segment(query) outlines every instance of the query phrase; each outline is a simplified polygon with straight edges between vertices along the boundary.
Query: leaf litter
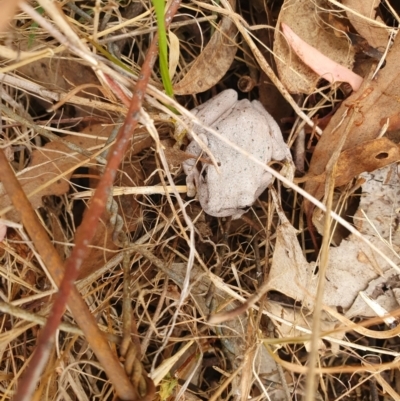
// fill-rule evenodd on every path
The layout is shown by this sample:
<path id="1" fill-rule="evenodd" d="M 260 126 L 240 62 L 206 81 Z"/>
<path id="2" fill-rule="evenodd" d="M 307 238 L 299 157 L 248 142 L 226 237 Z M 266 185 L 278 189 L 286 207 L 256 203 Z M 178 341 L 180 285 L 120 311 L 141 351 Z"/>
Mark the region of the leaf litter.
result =
<path id="1" fill-rule="evenodd" d="M 286 400 L 306 394 L 307 399 L 356 399 L 356 392 L 397 395 L 398 377 L 385 374 L 396 369 L 399 272 L 354 234 L 339 234 L 331 221 L 327 232 L 339 238 L 329 248 L 315 249 L 309 233 L 316 229 L 304 222 L 301 206 L 310 220 L 316 213 L 309 200 L 298 199 L 293 191 L 280 190 L 281 197 L 273 201 L 267 191 L 240 221 L 206 217 L 195 201 L 178 204 L 179 194 L 166 179 L 169 173 L 174 185 L 184 183 L 180 162 L 188 157 L 171 136 L 173 129 L 166 105 L 179 110 L 180 105 L 164 97 L 157 68 L 149 86 L 141 128 L 136 131 L 113 188 L 147 187 L 147 195 L 116 195 L 105 213 L 77 285 L 120 361 L 130 372 L 123 350 L 128 340 L 138 349 L 138 362 L 159 389 L 153 399 L 263 399 Z M 287 1 L 268 10 L 257 4 L 258 12 L 268 15 L 268 24 L 275 27 L 273 61 L 277 64 L 278 78 L 270 73 L 248 34 L 257 25 L 244 5 L 222 1 L 219 7 L 207 2 L 183 4 L 171 27 L 175 46 L 173 77 L 179 102 L 190 109 L 226 88 L 236 88 L 238 77 L 251 75 L 253 82 L 264 80 L 261 69 L 289 91 L 280 90 L 291 106 L 295 103 L 289 93 L 298 93 L 296 114 L 286 114 L 280 124 L 290 144 L 300 140 L 303 127 L 326 117 L 329 123 L 315 140 L 315 131 L 304 134 L 306 176 L 297 178 L 311 195 L 326 202 L 335 187 L 336 206 L 358 231 L 397 265 L 399 241 L 398 168 L 399 154 L 396 118 L 398 114 L 397 83 L 398 39 L 390 46 L 391 18 L 396 18 L 396 9 L 381 7 L 379 19 L 376 0 L 363 2 L 364 9 L 351 2 L 319 1 Z M 97 8 L 90 2 L 71 2 L 45 17 L 53 23 L 54 32 L 38 27 L 30 48 L 26 28 L 33 22 L 12 10 L 0 22 L 12 20 L 13 44 L 2 42 L 2 145 L 19 180 L 30 201 L 62 259 L 71 253 L 75 231 L 90 200 L 75 195 L 95 188 L 103 167 L 101 159 L 107 137 L 126 112 L 122 98 L 131 97 L 132 85 L 156 25 L 147 3 Z M 22 229 L 19 216 L 2 187 L 0 202 L 2 230 L 10 224 L 1 246 L 1 357 L 2 396 L 11 396 L 31 352 L 44 318 L 48 316 L 55 288 L 43 263 Z M 113 399 L 115 390 L 70 314 L 66 310 L 57 343 L 34 394 L 37 399 L 90 398 Z M 290 52 L 280 29 L 282 21 L 303 40 L 348 69 L 371 68 L 359 90 L 353 94 L 340 82 L 328 85 L 305 65 L 313 54 L 300 61 Z M 386 58 L 381 70 L 351 45 L 351 35 L 356 33 Z M 98 51 L 85 47 L 89 39 L 104 46 L 106 56 L 96 56 L 97 67 L 89 75 L 91 59 Z M 348 19 L 350 28 L 338 35 L 332 19 Z M 59 47 L 57 29 L 72 43 L 68 50 Z M 312 331 L 317 310 L 322 310 L 319 336 Z M 133 308 L 127 324 L 122 318 L 123 301 Z M 195 237 L 187 238 L 188 218 L 194 221 Z M 310 383 L 312 374 L 320 374 L 321 382 L 316 390 Z M 325 169 L 334 153 L 339 157 L 333 170 Z M 317 293 L 322 278 L 326 282 L 320 302 Z M 382 365 L 365 357 L 366 352 L 386 362 Z M 111 73 L 114 87 L 98 71 Z M 56 137 L 44 136 L 36 127 L 45 128 Z M 23 59 L 10 52 L 16 47 L 23 51 Z M 308 358 L 317 350 L 318 367 Z M 26 117 L 23 121 L 13 117 L 12 109 Z M 324 232 L 324 213 L 320 218 L 319 232 Z M 213 323 L 212 316 L 223 316 L 220 324 Z M 264 95 L 269 91 L 259 82 L 259 91 Z M 117 58 L 129 70 L 123 74 Z M 127 239 L 116 242 L 116 233 Z M 257 98 L 257 84 L 250 95 Z M 329 252 L 324 268 L 323 252 Z M 50 104 L 63 98 L 54 109 Z M 93 27 L 93 16 L 101 23 Z M 385 326 L 389 315 L 396 317 Z M 163 147 L 167 157 L 162 165 Z M 128 276 L 122 273 L 128 265 Z"/>

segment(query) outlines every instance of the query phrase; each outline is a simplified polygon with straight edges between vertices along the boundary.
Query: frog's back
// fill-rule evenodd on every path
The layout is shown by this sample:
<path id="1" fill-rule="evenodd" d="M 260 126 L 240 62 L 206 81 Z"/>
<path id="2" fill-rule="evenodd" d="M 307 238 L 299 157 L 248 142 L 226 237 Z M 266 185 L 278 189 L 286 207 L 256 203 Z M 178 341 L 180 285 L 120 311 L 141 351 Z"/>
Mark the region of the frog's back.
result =
<path id="1" fill-rule="evenodd" d="M 232 215 L 234 210 L 238 212 L 251 206 L 260 192 L 266 188 L 267 184 L 263 178 L 265 174 L 263 167 L 251 160 L 248 156 L 252 155 L 264 163 L 269 162 L 271 153 L 268 128 L 262 115 L 254 110 L 251 103 L 247 100 L 242 100 L 236 104 L 229 115 L 221 119 L 214 127 L 216 131 L 242 149 L 246 154 L 240 152 L 213 135 L 209 135 L 209 147 L 219 164 L 220 173 L 211 165 L 207 166 L 208 207 L 219 215 Z"/>

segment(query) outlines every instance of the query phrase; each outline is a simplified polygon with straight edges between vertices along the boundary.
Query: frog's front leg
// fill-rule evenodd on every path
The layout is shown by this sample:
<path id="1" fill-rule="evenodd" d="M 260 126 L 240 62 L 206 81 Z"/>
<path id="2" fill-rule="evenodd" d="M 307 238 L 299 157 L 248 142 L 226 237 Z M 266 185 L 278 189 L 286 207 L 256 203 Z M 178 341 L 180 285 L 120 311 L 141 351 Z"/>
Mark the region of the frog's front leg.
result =
<path id="1" fill-rule="evenodd" d="M 194 197 L 196 193 L 196 189 L 200 187 L 200 175 L 199 171 L 197 167 L 198 158 L 202 152 L 201 148 L 197 142 L 194 140 L 186 147 L 186 152 L 196 157 L 194 157 L 187 160 L 183 162 L 183 168 L 186 175 L 187 195 L 190 197 Z M 199 139 L 207 145 L 208 143 L 206 135 L 199 135 Z"/>

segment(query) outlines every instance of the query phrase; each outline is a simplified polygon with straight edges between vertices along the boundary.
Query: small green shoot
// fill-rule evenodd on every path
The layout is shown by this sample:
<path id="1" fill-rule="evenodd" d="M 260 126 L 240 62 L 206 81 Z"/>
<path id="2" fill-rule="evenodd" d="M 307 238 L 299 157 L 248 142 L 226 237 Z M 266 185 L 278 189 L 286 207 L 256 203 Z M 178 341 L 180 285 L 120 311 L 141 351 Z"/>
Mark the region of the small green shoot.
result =
<path id="1" fill-rule="evenodd" d="M 36 36 L 35 31 L 38 29 L 39 25 L 37 22 L 32 22 L 30 29 L 31 33 L 29 34 L 28 41 L 28 49 L 29 49 L 33 46 L 35 39 Z M 44 9 L 42 7 L 38 7 L 34 10 L 41 15 L 45 14 L 44 13 Z"/>
<path id="2" fill-rule="evenodd" d="M 167 375 L 163 381 L 161 382 L 160 387 L 159 393 L 160 401 L 165 401 L 169 399 L 172 395 L 174 390 L 178 383 L 178 380 L 174 378 L 169 374 L 167 374 Z"/>

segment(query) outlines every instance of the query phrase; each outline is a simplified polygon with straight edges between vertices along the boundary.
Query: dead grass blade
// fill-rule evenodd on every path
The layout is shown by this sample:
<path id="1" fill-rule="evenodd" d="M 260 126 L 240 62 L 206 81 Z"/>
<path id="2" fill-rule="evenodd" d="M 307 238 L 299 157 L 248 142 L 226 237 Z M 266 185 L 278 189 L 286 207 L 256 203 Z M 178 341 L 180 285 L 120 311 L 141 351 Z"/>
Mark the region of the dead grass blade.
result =
<path id="1" fill-rule="evenodd" d="M 120 130 L 109 158 L 103 175 L 98 185 L 89 208 L 83 220 L 76 233 L 74 247 L 71 255 L 65 263 L 65 272 L 59 285 L 59 291 L 55 299 L 51 314 L 39 338 L 38 344 L 27 369 L 18 387 L 15 400 L 23 400 L 32 395 L 36 383 L 49 357 L 50 346 L 54 341 L 54 335 L 60 322 L 70 295 L 74 290 L 74 283 L 78 276 L 80 266 L 89 252 L 88 246 L 96 233 L 96 229 L 104 210 L 108 196 L 109 190 L 113 184 L 116 172 L 125 153 L 131 136 L 138 122 L 139 113 L 149 78 L 157 56 L 157 34 L 152 42 L 142 67 L 141 79 L 137 83 L 128 114 L 123 126 Z M 79 38 L 74 34 L 56 9 L 54 3 L 42 0 L 42 4 L 65 32 L 69 34 L 69 44 L 74 51 L 86 59 L 84 49 Z M 141 398 L 137 389 L 133 388 L 127 377 L 119 368 L 109 377 L 114 377 L 116 388 L 122 399 L 132 399 L 137 400 Z M 4 168 L 14 181 L 14 188 L 10 182 L 3 181 L 14 203 L 21 191 L 11 170 L 8 166 L 6 158 L 2 152 L 0 160 Z M 40 223 L 34 218 L 31 207 L 27 207 L 32 214 L 23 221 L 32 236 Z M 25 5 L 23 9 L 31 14 L 40 23 L 49 28 L 53 35 L 62 42 L 63 38 L 47 24 L 45 20 Z M 166 21 L 170 22 L 178 7 L 180 2 L 176 0 L 166 13 Z M 42 233 L 42 240 L 53 249 L 46 235 Z M 154 391 L 150 384 L 147 389 L 149 399 Z M 96 333 L 91 339 L 97 342 L 101 336 Z M 24 194 L 23 199 L 27 201 Z"/>
<path id="2" fill-rule="evenodd" d="M 190 0 L 183 4 L 169 29 L 173 40 L 170 74 L 175 83 L 202 57 L 211 73 L 203 65 L 186 75 L 188 94 L 199 90 L 196 81 L 216 85 L 200 95 L 179 96 L 179 102 L 164 95 L 158 64 L 152 70 L 147 89 L 140 69 L 157 29 L 151 1 L 102 2 L 39 0 L 37 6 L 25 1 L 0 44 L 1 148 L 34 209 L 26 209 L 27 201 L 16 188 L 16 207 L 9 202 L 10 181 L 0 183 L 0 400 L 12 397 L 42 335 L 50 336 L 48 358 L 31 399 L 157 399 L 157 401 L 197 400 L 284 400 L 308 398 L 316 401 L 376 397 L 398 398 L 399 333 L 400 180 L 396 164 L 375 170 L 399 159 L 399 125 L 394 79 L 382 94 L 390 105 L 387 111 L 374 94 L 378 87 L 348 98 L 348 85 L 327 84 L 316 75 L 308 93 L 293 98 L 278 66 L 280 61 L 299 77 L 305 65 L 280 58 L 278 37 L 285 41 L 280 31 L 279 17 L 291 27 L 316 27 L 308 33 L 323 45 L 321 48 L 292 28 L 304 40 L 323 52 L 341 35 L 342 52 L 357 56 L 354 71 L 369 80 L 364 68 L 377 61 L 355 47 L 342 17 L 348 16 L 368 35 L 370 26 L 392 34 L 397 17 L 388 1 L 379 3 L 380 21 L 367 11 L 376 0 L 370 0 L 352 17 L 350 1 L 318 0 L 297 11 L 293 6 L 295 26 L 283 18 L 288 5 L 302 3 L 296 0 L 242 2 L 233 11 L 232 2 L 221 0 L 221 4 Z M 296 141 L 296 158 L 303 176 L 291 185 L 276 172 L 281 168 L 245 155 L 291 188 L 280 187 L 277 179 L 240 220 L 218 219 L 204 214 L 197 199 L 188 199 L 182 162 L 192 157 L 185 149 L 186 137 L 172 134 L 176 120 L 200 124 L 188 111 L 228 87 L 238 90 L 239 97 L 260 100 L 278 123 L 289 146 Z M 74 255 L 74 238 L 85 214 L 93 212 L 91 198 L 102 175 L 107 157 L 129 108 L 121 134 L 138 125 L 110 186 L 104 212 L 55 335 L 43 328 L 64 273 L 64 261 Z M 324 260 L 312 253 L 313 245 L 302 212 L 305 197 L 323 210 L 319 215 L 333 217 L 325 224 Z M 342 151 L 332 127 L 353 132 L 373 130 L 381 138 L 363 140 Z M 322 189 L 328 177 L 335 181 L 334 203 L 315 200 L 304 191 L 304 181 L 312 181 Z M 314 171 L 314 159 L 329 145 L 337 166 L 326 173 L 327 158 L 322 171 Z M 228 71 L 221 79 L 212 75 L 216 48 L 224 59 L 222 70 Z M 377 82 L 393 68 L 390 45 L 386 67 L 376 69 Z M 232 25 L 227 36 L 213 30 L 223 21 Z M 211 157 L 205 143 L 200 161 L 206 164 Z M 337 230 L 335 219 L 349 228 L 350 234 Z M 203 53 L 203 42 L 214 44 L 213 52 Z M 278 87 L 294 108 L 294 112 L 279 93 Z M 369 107 L 371 95 L 379 106 Z M 376 53 L 383 58 L 384 45 Z M 319 379 L 316 388 L 309 377 Z"/>
<path id="3" fill-rule="evenodd" d="M 64 274 L 64 268 L 63 263 L 59 255 L 55 249 L 26 196 L 8 163 L 3 151 L 0 149 L 0 168 L 3 173 L 2 182 L 6 189 L 16 209 L 20 211 L 23 224 L 32 240 L 44 263 L 57 285 L 60 285 Z M 87 337 L 96 355 L 103 365 L 110 378 L 115 384 L 120 386 L 118 391 L 127 399 L 134 393 L 133 387 L 127 378 L 119 362 L 111 352 L 110 348 L 105 338 L 99 330 L 95 320 L 81 296 L 74 286 L 71 289 L 68 306 L 70 307 L 76 321 Z M 36 371 L 36 365 L 33 366 L 32 378 L 28 381 L 22 380 L 19 389 L 22 398 L 27 394 L 31 394 L 37 379 L 40 374 L 51 349 L 48 345 L 53 343 L 54 335 L 51 336 L 46 344 L 47 350 L 42 354 L 36 353 L 40 358 L 38 362 L 39 367 Z"/>

